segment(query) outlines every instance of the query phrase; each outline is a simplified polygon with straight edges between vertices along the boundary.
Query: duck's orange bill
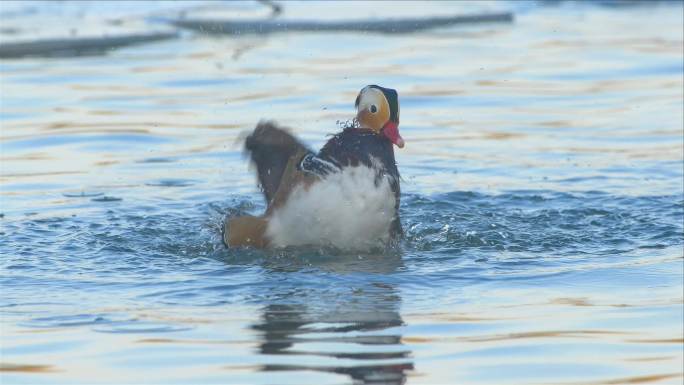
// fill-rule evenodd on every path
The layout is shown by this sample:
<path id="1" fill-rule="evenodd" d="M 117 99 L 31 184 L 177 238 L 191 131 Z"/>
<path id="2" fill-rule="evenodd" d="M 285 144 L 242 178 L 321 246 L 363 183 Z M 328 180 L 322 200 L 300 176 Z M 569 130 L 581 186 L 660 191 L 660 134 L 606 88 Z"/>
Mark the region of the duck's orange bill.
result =
<path id="1" fill-rule="evenodd" d="M 403 148 L 405 143 L 399 133 L 398 127 L 398 123 L 392 121 L 388 121 L 383 128 L 383 133 L 392 143 L 396 145 L 400 148 Z"/>

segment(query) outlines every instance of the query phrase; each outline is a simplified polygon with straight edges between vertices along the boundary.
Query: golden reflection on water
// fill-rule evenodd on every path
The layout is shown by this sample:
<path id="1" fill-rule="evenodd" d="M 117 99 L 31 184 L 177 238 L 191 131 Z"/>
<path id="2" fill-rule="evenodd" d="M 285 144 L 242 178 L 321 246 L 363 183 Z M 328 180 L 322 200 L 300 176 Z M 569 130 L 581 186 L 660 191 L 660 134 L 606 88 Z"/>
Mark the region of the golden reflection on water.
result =
<path id="1" fill-rule="evenodd" d="M 375 302 L 374 298 L 388 298 L 397 295 L 391 284 L 375 285 L 380 292 L 349 299 L 339 312 L 324 314 L 311 313 L 304 307 L 275 305 L 262 308 L 260 318 L 242 338 L 235 338 L 239 333 L 224 339 L 214 334 L 207 338 L 119 335 L 102 335 L 100 339 L 92 341 L 88 351 L 101 352 L 134 349 L 136 345 L 171 345 L 177 353 L 187 346 L 203 346 L 204 353 L 227 354 L 223 364 L 202 366 L 205 375 L 225 370 L 231 373 L 262 371 L 278 373 L 308 370 L 345 375 L 362 382 L 381 376 L 392 383 L 402 383 L 408 379 L 417 378 L 427 382 L 456 378 L 448 368 L 422 359 L 432 356 L 440 356 L 440 352 L 463 353 L 504 346 L 561 346 L 578 343 L 607 343 L 613 345 L 647 344 L 656 346 L 684 344 L 682 337 L 664 338 L 648 338 L 658 334 L 658 330 L 572 329 L 499 333 L 465 332 L 461 335 L 436 334 L 432 337 L 404 331 L 402 325 L 445 325 L 452 324 L 513 325 L 526 320 L 536 322 L 544 328 L 544 317 L 539 318 L 540 312 L 555 317 L 567 317 L 570 325 L 574 317 L 584 318 L 587 314 L 575 314 L 574 308 L 591 308 L 604 301 L 590 297 L 574 298 L 553 298 L 535 305 L 526 305 L 525 311 L 515 310 L 509 306 L 475 310 L 471 313 L 447 311 L 399 314 L 391 301 Z M 552 383 L 589 384 L 647 383 L 679 379 L 683 375 L 666 370 L 682 361 L 682 354 L 639 353 L 631 350 L 610 359 L 641 365 L 657 365 L 652 368 L 663 373 L 630 377 L 618 376 L 596 381 L 556 381 Z M 250 321 L 253 310 L 224 309 L 221 314 L 209 314 L 205 317 L 188 317 L 182 308 L 160 313 L 144 310 L 127 309 L 141 319 L 213 329 L 233 328 Z M 107 361 L 89 360 L 82 362 L 60 355 L 51 355 L 52 359 L 40 364 L 17 361 L 3 364 L 0 370 L 6 372 L 40 373 L 63 376 L 60 381 L 98 372 L 109 373 Z M 79 331 L 65 328 L 41 329 L 11 328 L 11 336 L 28 332 L 39 335 L 48 332 L 54 335 L 53 341 L 78 339 Z M 344 364 L 352 356 L 387 360 L 383 365 L 372 364 L 359 366 Z M 239 357 L 255 350 L 264 358 L 254 363 L 240 363 Z M 137 381 L 133 373 L 111 373 L 112 379 L 126 382 Z M 365 306 L 376 303 L 374 314 L 353 311 L 355 306 Z M 347 348 L 354 346 L 379 347 L 367 351 Z M 166 375 L 182 374 L 185 369 L 179 367 Z M 117 312 L 125 309 L 103 308 L 102 311 Z M 467 365 L 472 359 L 463 357 L 461 365 Z M 525 358 L 512 356 L 506 360 L 518 361 Z M 153 368 L 141 368 L 140 376 Z M 629 307 L 638 308 L 643 306 L 634 302 Z M 389 349 L 393 344 L 405 349 Z M 110 346 L 113 337 L 118 342 Z M 415 360 L 422 363 L 416 367 Z"/>
<path id="2" fill-rule="evenodd" d="M 643 384 L 660 382 L 664 380 L 673 379 L 677 379 L 684 376 L 680 373 L 671 373 L 673 374 L 668 374 L 645 376 L 624 377 L 602 381 L 580 382 L 568 382 L 562 384 L 575 385 L 608 385 L 631 384 Z"/>
<path id="3" fill-rule="evenodd" d="M 22 364 L 18 364 L 0 363 L 0 372 L 13 372 L 36 373 L 46 373 L 59 371 L 50 365 L 40 365 Z"/>

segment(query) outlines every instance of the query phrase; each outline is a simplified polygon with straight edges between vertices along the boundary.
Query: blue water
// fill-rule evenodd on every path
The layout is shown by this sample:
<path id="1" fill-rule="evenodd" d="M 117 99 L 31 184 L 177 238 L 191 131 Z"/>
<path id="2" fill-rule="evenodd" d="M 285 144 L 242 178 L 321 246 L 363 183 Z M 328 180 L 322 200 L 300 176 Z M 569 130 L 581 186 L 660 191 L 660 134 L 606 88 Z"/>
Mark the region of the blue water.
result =
<path id="1" fill-rule="evenodd" d="M 682 383 L 684 312 L 684 95 L 682 2 L 612 7 L 603 3 L 551 2 L 397 3 L 390 10 L 382 3 L 286 3 L 283 18 L 408 16 L 509 10 L 515 13 L 515 23 L 446 28 L 406 35 L 290 33 L 236 38 L 186 33 L 177 39 L 114 50 L 103 56 L 0 59 L 0 289 L 0 383 L 110 383 L 387 384 Z M 396 155 L 402 177 L 401 215 L 406 236 L 398 249 L 366 255 L 308 247 L 266 251 L 225 248 L 220 239 L 225 214 L 260 213 L 265 206 L 238 141 L 261 118 L 277 119 L 316 149 L 351 115 L 357 90 L 369 82 L 396 88 L 401 98 L 401 132 L 408 145 Z M 19 36 L 3 33 L 1 41 L 69 32 L 65 26 L 79 26 L 78 35 L 143 28 L 150 19 L 179 12 L 247 17 L 269 14 L 258 3 L 143 3 L 126 11 L 107 3 L 66 2 L 62 8 L 53 3 L 2 3 L 3 24 L 19 28 Z"/>

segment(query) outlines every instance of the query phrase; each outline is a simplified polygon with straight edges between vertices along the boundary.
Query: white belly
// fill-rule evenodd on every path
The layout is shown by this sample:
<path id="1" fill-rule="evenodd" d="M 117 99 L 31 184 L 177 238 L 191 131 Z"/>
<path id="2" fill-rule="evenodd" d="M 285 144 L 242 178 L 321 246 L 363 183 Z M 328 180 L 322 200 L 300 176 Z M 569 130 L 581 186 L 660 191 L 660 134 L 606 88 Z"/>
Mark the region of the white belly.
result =
<path id="1" fill-rule="evenodd" d="M 269 220 L 266 233 L 272 247 L 278 247 L 304 245 L 329 246 L 352 250 L 365 250 L 388 242 L 390 225 L 394 217 L 395 197 L 386 176 L 376 187 L 374 169 L 363 166 L 345 168 L 341 172 L 332 174 L 306 188 L 302 186 L 295 188 L 284 205 L 272 214 Z"/>

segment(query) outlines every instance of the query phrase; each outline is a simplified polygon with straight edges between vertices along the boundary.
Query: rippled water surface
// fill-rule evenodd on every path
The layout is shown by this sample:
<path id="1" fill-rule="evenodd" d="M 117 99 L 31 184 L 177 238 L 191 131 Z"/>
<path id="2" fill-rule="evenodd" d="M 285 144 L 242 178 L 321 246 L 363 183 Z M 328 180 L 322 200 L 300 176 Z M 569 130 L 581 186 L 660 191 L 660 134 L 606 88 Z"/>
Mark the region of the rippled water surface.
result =
<path id="1" fill-rule="evenodd" d="M 512 11 L 515 22 L 449 27 L 402 35 L 351 33 L 285 33 L 236 37 L 184 32 L 174 39 L 112 50 L 103 55 L 1 59 L 0 282 L 0 383 L 59 383 L 438 384 L 470 383 L 568 384 L 681 383 L 683 371 L 683 92 L 682 3 L 623 4 L 556 2 L 530 3 L 286 3 L 282 19 L 397 17 Z M 227 250 L 220 241 L 224 215 L 264 210 L 264 204 L 238 144 L 241 136 L 261 118 L 277 119 L 317 149 L 352 113 L 357 90 L 371 82 L 398 89 L 401 105 L 401 132 L 408 145 L 397 153 L 403 191 L 401 212 L 406 238 L 399 250 L 375 255 L 300 249 L 272 251 Z M 252 3 L 99 4 L 69 3 L 4 3 L 1 42 L 64 34 L 108 33 L 111 28 L 171 28 L 158 20 L 183 11 L 226 17 L 268 17 L 263 5 Z"/>

